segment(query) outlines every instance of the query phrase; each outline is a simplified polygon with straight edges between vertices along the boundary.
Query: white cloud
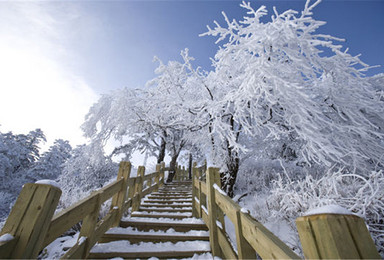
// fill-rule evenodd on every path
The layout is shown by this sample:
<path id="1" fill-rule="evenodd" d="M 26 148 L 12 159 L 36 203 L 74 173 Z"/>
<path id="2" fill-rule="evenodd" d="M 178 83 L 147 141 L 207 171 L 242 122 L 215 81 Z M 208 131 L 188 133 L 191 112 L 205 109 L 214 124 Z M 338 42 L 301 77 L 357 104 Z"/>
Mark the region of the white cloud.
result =
<path id="1" fill-rule="evenodd" d="M 41 128 L 51 143 L 55 138 L 69 139 L 72 145 L 80 144 L 85 141 L 79 128 L 89 108 L 97 99 L 97 95 L 86 83 L 82 78 L 65 65 L 64 59 L 60 57 L 67 52 L 66 46 L 60 43 L 60 39 L 65 33 L 55 20 L 53 14 L 49 12 L 44 7 L 34 3 L 16 4 L 7 3 L 9 8 L 5 9 L 3 1 L 0 5 L 0 32 L 2 36 L 0 40 L 0 119 L 1 131 L 13 131 L 17 133 L 24 133 L 37 128 Z"/>

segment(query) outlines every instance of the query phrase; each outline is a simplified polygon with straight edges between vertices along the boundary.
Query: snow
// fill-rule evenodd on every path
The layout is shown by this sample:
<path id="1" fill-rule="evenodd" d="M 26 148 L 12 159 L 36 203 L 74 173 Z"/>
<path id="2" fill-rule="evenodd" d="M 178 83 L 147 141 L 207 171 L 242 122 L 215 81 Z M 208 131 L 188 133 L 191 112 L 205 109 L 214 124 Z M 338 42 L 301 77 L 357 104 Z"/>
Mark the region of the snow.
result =
<path id="1" fill-rule="evenodd" d="M 121 241 L 115 241 L 107 243 L 96 244 L 91 251 L 93 253 L 100 253 L 113 251 L 126 252 L 139 252 L 143 251 L 150 252 L 155 252 L 176 251 L 174 252 L 182 251 L 186 251 L 205 250 L 210 251 L 210 246 L 208 241 L 191 241 L 172 243 L 171 242 L 155 243 L 147 242 L 149 243 L 142 242 L 138 244 L 131 244 L 129 241 L 123 240 Z"/>
<path id="2" fill-rule="evenodd" d="M 0 237 L 0 242 L 5 242 L 13 240 L 14 238 L 11 234 L 7 233 L 1 236 Z"/>
<path id="3" fill-rule="evenodd" d="M 201 219 L 195 218 L 174 219 L 168 218 L 151 218 L 137 217 L 139 218 L 131 217 L 126 217 L 121 219 L 123 220 L 121 221 L 139 222 L 148 223 L 146 222 L 157 223 L 176 223 L 174 222 L 181 223 L 200 224 L 204 224 L 204 223 Z"/>
<path id="4" fill-rule="evenodd" d="M 224 192 L 216 183 L 214 184 L 213 185 L 214 190 L 215 189 L 221 194 L 225 196 L 228 196 L 226 192 Z"/>
<path id="5" fill-rule="evenodd" d="M 222 223 L 217 220 L 216 219 L 216 223 L 217 227 L 219 227 L 222 231 L 223 229 Z"/>
<path id="6" fill-rule="evenodd" d="M 159 207 L 148 207 L 144 204 L 141 205 L 143 206 L 139 208 L 144 211 L 153 209 L 172 210 L 190 210 L 193 208 L 188 206 L 186 206 L 180 207 L 182 208 L 165 207 L 157 208 Z"/>
<path id="7" fill-rule="evenodd" d="M 50 185 L 58 188 L 61 189 L 60 185 L 56 182 L 52 180 L 47 179 L 43 179 L 43 180 L 36 181 L 35 183 L 37 184 L 41 184 Z"/>
<path id="8" fill-rule="evenodd" d="M 320 207 L 310 210 L 305 213 L 304 212 L 304 216 L 316 215 L 321 214 L 331 214 L 350 215 L 354 215 L 354 213 L 338 205 L 332 204 L 330 205 L 328 205 Z"/>
<path id="9" fill-rule="evenodd" d="M 87 238 L 83 236 L 81 237 L 80 237 L 77 243 L 80 245 L 84 243 L 85 242 Z"/>
<path id="10" fill-rule="evenodd" d="M 45 248 L 39 256 L 38 259 L 60 259 L 65 253 L 64 249 L 73 247 L 76 243 L 77 242 L 79 233 L 78 233 L 73 236 L 68 236 L 60 237 L 55 240 Z"/>
<path id="11" fill-rule="evenodd" d="M 241 207 L 241 212 L 247 214 L 249 214 L 249 210 L 248 209 L 243 207 L 242 209 Z"/>
<path id="12" fill-rule="evenodd" d="M 192 216 L 192 213 L 188 212 L 178 212 L 176 215 L 175 212 L 154 212 L 156 213 L 149 211 L 139 211 L 141 212 L 136 211 L 138 212 L 133 212 L 132 215 L 133 216 L 145 215 L 150 214 L 160 215 L 179 216 Z"/>
<path id="13" fill-rule="evenodd" d="M 209 215 L 207 208 L 203 205 L 201 205 L 201 207 L 206 214 Z"/>
<path id="14" fill-rule="evenodd" d="M 140 231 L 135 228 L 129 227 L 125 228 L 119 227 L 109 229 L 106 233 L 107 234 L 127 234 L 131 235 L 136 234 L 160 235 L 165 236 L 169 235 L 170 236 L 209 236 L 209 231 L 191 230 L 187 232 L 177 232 L 172 228 L 171 228 L 166 231 L 157 231 L 151 230 L 147 232 Z"/>

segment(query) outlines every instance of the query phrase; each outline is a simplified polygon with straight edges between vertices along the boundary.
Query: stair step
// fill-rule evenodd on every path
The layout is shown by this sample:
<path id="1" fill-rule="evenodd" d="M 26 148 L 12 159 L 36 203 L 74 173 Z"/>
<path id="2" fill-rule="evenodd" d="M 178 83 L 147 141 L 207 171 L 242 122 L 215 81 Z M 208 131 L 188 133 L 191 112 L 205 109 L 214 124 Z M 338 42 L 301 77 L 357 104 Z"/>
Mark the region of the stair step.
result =
<path id="1" fill-rule="evenodd" d="M 176 191 L 171 191 L 160 189 L 159 191 L 151 193 L 152 194 L 175 194 L 173 193 L 180 194 L 193 194 L 191 193 L 193 192 L 184 190 Z"/>
<path id="2" fill-rule="evenodd" d="M 151 194 L 147 196 L 149 197 L 147 198 L 162 198 L 173 199 L 188 198 L 192 198 L 192 194 L 183 194 L 179 195 L 169 194 Z"/>
<path id="3" fill-rule="evenodd" d="M 149 203 L 153 203 L 170 204 L 175 204 L 190 203 L 190 204 L 192 203 L 192 199 L 188 200 L 158 200 L 150 199 L 146 199 L 142 202 Z"/>
<path id="4" fill-rule="evenodd" d="M 189 241 L 173 243 L 169 242 L 153 243 L 149 242 L 145 243 L 140 243 L 140 245 L 132 244 L 128 241 L 124 240 L 122 241 L 115 241 L 107 243 L 99 243 L 95 245 L 92 249 L 90 253 L 89 258 L 94 259 L 119 257 L 126 258 L 149 258 L 154 256 L 158 258 L 172 258 L 191 257 L 195 254 L 202 254 L 210 252 L 210 246 L 208 241 Z"/>
<path id="5" fill-rule="evenodd" d="M 192 204 L 178 204 L 180 205 L 174 204 L 157 204 L 153 203 L 155 204 L 147 203 L 142 203 L 141 206 L 144 207 L 149 207 L 166 208 L 191 208 L 192 206 Z"/>
<path id="6" fill-rule="evenodd" d="M 168 208 L 164 208 L 146 207 L 141 207 L 140 206 L 139 211 L 152 212 L 170 212 L 174 213 L 181 212 L 192 212 L 192 207 L 183 209 L 180 208 L 176 209 Z"/>
<path id="7" fill-rule="evenodd" d="M 132 227 L 124 228 L 118 227 L 116 228 L 112 228 L 108 231 L 103 236 L 99 241 L 99 243 L 106 243 L 114 241 L 123 240 L 128 240 L 132 244 L 142 242 L 171 242 L 175 243 L 181 241 L 191 241 L 196 240 L 205 241 L 209 241 L 209 231 L 198 231 L 194 230 L 186 232 L 178 232 L 171 228 L 165 231 L 155 231 L 147 232 L 139 231 Z"/>
<path id="8" fill-rule="evenodd" d="M 201 221 L 193 221 L 197 219 L 186 218 L 178 221 L 171 219 L 168 220 L 164 219 L 161 220 L 155 219 L 132 218 L 120 221 L 120 227 L 133 227 L 139 230 L 145 231 L 152 230 L 156 231 L 161 230 L 165 231 L 171 228 L 178 232 L 186 232 L 192 230 L 203 230 L 207 231 L 208 227 Z"/>
<path id="9" fill-rule="evenodd" d="M 163 218 L 180 219 L 189 218 L 193 215 L 189 213 L 184 213 L 172 214 L 172 212 L 165 212 L 159 213 L 161 212 L 156 213 L 156 214 L 148 212 L 140 212 L 136 211 L 131 214 L 132 217 L 136 217 L 155 218 Z"/>

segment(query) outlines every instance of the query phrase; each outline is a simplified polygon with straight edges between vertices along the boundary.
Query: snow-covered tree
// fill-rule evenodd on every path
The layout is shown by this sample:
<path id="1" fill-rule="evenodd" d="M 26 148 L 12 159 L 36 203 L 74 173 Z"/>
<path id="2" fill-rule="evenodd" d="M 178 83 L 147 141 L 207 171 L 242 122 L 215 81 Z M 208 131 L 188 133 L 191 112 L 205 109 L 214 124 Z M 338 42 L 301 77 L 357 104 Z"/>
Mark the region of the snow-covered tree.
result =
<path id="1" fill-rule="evenodd" d="M 57 139 L 47 152 L 43 153 L 39 161 L 36 162 L 33 167 L 29 170 L 28 174 L 35 176 L 40 179 L 50 179 L 55 180 L 62 172 L 65 163 L 68 158 L 70 158 L 71 154 L 72 147 L 70 146 L 69 142 L 61 139 Z"/>
<path id="2" fill-rule="evenodd" d="M 159 59 L 159 66 L 155 72 L 159 75 L 147 83 L 147 90 L 134 90 L 122 89 L 103 96 L 92 106 L 82 127 L 86 136 L 99 143 L 104 143 L 112 139 L 121 141 L 121 145 L 114 150 L 114 154 L 125 153 L 127 158 L 135 151 L 142 151 L 157 156 L 159 162 L 163 161 L 167 150 L 171 157 L 170 165 L 173 170 L 180 152 L 191 142 L 189 134 L 194 126 L 193 122 L 194 114 L 189 112 L 190 103 L 196 100 L 196 89 L 191 85 L 195 84 L 195 76 L 200 74 L 190 64 L 193 59 L 188 54 L 188 49 L 181 52 L 183 62 L 173 61 L 163 64 Z M 172 173 L 169 178 L 172 179 Z"/>
<path id="3" fill-rule="evenodd" d="M 35 129 L 37 130 L 31 131 L 27 134 L 13 134 L 12 132 L 4 133 L 0 133 L 0 218 L 7 216 L 10 204 L 15 201 L 23 185 L 28 182 L 34 182 L 37 176 L 29 174 L 29 171 L 40 158 L 39 146 L 45 139 L 44 133 L 39 129 Z"/>
<path id="4" fill-rule="evenodd" d="M 108 181 L 112 178 L 115 178 L 118 170 L 118 165 L 112 161 L 110 157 L 105 156 L 103 148 L 99 143 L 92 143 L 88 145 L 81 145 L 72 150 L 71 156 L 64 164 L 62 174 L 59 176 L 58 181 L 63 190 L 63 194 L 61 200 L 60 207 L 66 207 L 79 200 L 79 198 L 84 197 L 89 194 L 89 192 L 100 188 Z"/>
<path id="5" fill-rule="evenodd" d="M 312 11 L 320 1 L 313 2 L 307 1 L 301 14 L 291 9 L 279 14 L 275 7 L 270 21 L 264 23 L 267 12 L 265 5 L 254 11 L 249 3 L 242 2 L 241 6 L 246 9 L 248 15 L 241 21 L 229 20 L 225 14 L 226 27 L 222 27 L 216 21 L 214 29 L 209 28 L 203 35 L 217 36 L 222 45 L 215 55 L 214 65 L 215 69 L 212 80 L 222 94 L 213 107 L 211 128 L 213 136 L 218 137 L 231 154 L 227 153 L 225 161 L 230 162 L 237 160 L 239 152 L 246 151 L 246 145 L 238 140 L 240 133 L 263 138 L 265 145 L 274 140 L 284 140 L 281 149 L 289 156 L 298 156 L 309 165 L 316 163 L 328 165 L 337 164 L 354 169 L 363 174 L 381 162 L 384 151 L 383 139 L 384 135 L 384 104 L 374 87 L 364 77 L 364 73 L 369 67 L 360 60 L 358 56 L 351 56 L 339 43 L 340 39 L 331 36 L 315 33 L 325 22 L 314 20 Z M 236 178 L 236 170 L 231 170 L 227 165 L 221 165 L 229 178 Z"/>

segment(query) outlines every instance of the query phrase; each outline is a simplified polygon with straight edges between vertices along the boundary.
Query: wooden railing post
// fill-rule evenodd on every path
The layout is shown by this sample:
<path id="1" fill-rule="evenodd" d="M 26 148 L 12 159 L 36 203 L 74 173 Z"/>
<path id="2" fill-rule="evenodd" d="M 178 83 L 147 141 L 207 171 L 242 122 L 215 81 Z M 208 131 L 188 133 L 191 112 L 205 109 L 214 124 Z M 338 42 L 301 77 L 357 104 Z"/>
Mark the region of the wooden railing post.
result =
<path id="1" fill-rule="evenodd" d="M 95 228 L 97 223 L 101 205 L 101 197 L 99 192 L 95 192 L 92 194 L 96 194 L 97 198 L 94 204 L 93 209 L 83 220 L 78 240 L 76 245 L 69 250 L 62 258 L 65 259 L 83 259 L 87 258 L 92 247 L 91 238 L 95 231 Z"/>
<path id="2" fill-rule="evenodd" d="M 131 168 L 131 163 L 129 162 L 121 162 L 119 166 L 119 169 L 117 179 L 118 180 L 122 178 L 124 179 L 121 190 L 113 197 L 111 205 L 111 209 L 115 208 L 113 207 L 118 207 L 119 212 L 117 215 L 116 221 L 114 222 L 112 226 L 119 226 L 121 218 L 124 213 L 123 211 L 122 213 L 122 208 L 127 197 L 128 180 L 130 176 Z"/>
<path id="3" fill-rule="evenodd" d="M 174 178 L 177 182 L 178 181 L 179 175 L 179 168 L 178 170 L 179 167 L 177 163 L 175 166 L 175 174 Z"/>
<path id="4" fill-rule="evenodd" d="M 222 254 L 218 240 L 218 228 L 216 222 L 218 218 L 218 211 L 220 210 L 217 206 L 215 200 L 215 194 L 213 185 L 215 184 L 220 185 L 220 178 L 219 169 L 217 168 L 210 167 L 207 171 L 206 183 L 207 183 L 208 210 L 209 227 L 210 237 L 210 244 L 213 256 L 217 256 L 221 257 Z"/>
<path id="5" fill-rule="evenodd" d="M 200 181 L 201 173 L 201 172 L 198 168 L 197 171 L 197 176 L 196 176 L 199 181 L 198 195 L 199 203 L 200 201 L 200 206 L 198 212 L 198 217 L 201 218 L 202 218 L 202 207 L 205 206 L 206 208 L 206 197 L 202 191 L 201 184 L 201 179 Z"/>
<path id="6" fill-rule="evenodd" d="M 156 171 L 157 173 L 155 179 L 156 187 L 154 191 L 156 192 L 159 190 L 159 186 L 160 184 L 159 183 L 161 175 L 161 164 L 157 164 L 156 167 Z"/>
<path id="7" fill-rule="evenodd" d="M 241 215 L 240 217 L 241 212 L 240 210 L 236 210 L 236 222 L 233 224 L 235 225 L 236 241 L 238 252 L 238 258 L 241 259 L 256 259 L 256 256 L 255 251 L 245 238 L 243 234 L 242 228 Z"/>
<path id="8" fill-rule="evenodd" d="M 313 258 L 320 259 L 380 259 L 380 255 L 379 255 L 363 219 L 357 216 L 353 215 L 327 214 L 319 214 L 300 217 L 296 220 L 296 223 L 303 249 L 305 258 L 309 259 Z"/>
<path id="9" fill-rule="evenodd" d="M 57 187 L 45 184 L 25 184 L 19 195 L 1 232 L 0 235 L 9 234 L 13 236 L 14 240 L 9 242 L 14 245 L 3 255 L 0 255 L 0 258 L 16 258 L 20 259 L 31 258 L 36 258 L 42 248 L 45 236 L 48 230 L 50 222 L 58 204 L 61 194 L 61 190 Z"/>
<path id="10" fill-rule="evenodd" d="M 197 191 L 198 193 L 196 186 L 195 186 L 197 181 L 196 178 L 197 171 L 196 166 L 197 168 L 197 163 L 195 162 L 193 163 L 192 172 L 192 216 L 194 217 L 198 217 L 198 213 L 196 207 L 196 202 L 195 198 L 197 195 Z"/>
<path id="11" fill-rule="evenodd" d="M 135 194 L 134 196 L 135 198 L 132 204 L 132 211 L 136 211 L 139 209 L 141 200 L 141 195 L 143 188 L 143 184 L 145 171 L 145 167 L 143 166 L 139 166 L 138 169 L 137 174 L 137 178 L 135 188 Z"/>

